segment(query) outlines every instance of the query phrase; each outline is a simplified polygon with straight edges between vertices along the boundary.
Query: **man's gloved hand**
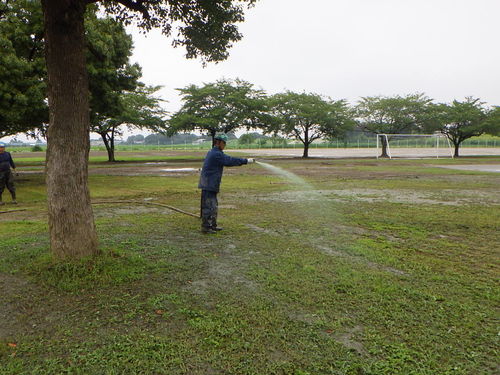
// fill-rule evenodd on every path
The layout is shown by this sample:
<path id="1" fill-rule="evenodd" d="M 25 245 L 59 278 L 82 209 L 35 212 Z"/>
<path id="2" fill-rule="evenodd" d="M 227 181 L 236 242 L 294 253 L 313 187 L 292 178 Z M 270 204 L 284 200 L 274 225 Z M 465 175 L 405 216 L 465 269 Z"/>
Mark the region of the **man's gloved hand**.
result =
<path id="1" fill-rule="evenodd" d="M 247 161 L 248 164 L 253 163 L 255 163 L 255 159 L 253 158 L 248 158 Z"/>

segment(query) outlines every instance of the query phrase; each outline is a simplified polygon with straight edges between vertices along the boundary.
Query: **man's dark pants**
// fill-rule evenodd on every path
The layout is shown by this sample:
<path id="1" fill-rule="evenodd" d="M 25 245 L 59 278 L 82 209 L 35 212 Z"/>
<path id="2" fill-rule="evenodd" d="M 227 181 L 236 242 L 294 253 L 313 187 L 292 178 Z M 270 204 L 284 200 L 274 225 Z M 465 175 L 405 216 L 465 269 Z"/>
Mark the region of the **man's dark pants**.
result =
<path id="1" fill-rule="evenodd" d="M 218 207 L 217 192 L 208 191 L 206 190 L 202 190 L 201 197 L 201 209 L 202 225 L 202 229 L 213 229 L 217 227 L 217 217 Z"/>
<path id="2" fill-rule="evenodd" d="M 5 188 L 6 187 L 10 192 L 12 196 L 12 199 L 16 200 L 16 197 L 14 181 L 12 172 L 9 170 L 7 171 L 0 171 L 0 201 L 2 195 Z"/>

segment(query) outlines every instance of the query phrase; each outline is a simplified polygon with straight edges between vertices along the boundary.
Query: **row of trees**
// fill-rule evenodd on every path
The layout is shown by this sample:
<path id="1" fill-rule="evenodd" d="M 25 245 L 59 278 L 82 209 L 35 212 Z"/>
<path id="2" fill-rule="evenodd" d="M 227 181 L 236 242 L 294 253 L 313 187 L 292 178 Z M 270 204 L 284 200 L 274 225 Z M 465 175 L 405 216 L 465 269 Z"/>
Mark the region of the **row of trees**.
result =
<path id="1" fill-rule="evenodd" d="M 148 135 L 144 138 L 144 144 L 149 145 L 163 145 L 191 143 L 201 138 L 197 134 L 185 133 L 174 135 L 170 137 L 164 134 L 160 133 L 156 133 Z"/>
<path id="2" fill-rule="evenodd" d="M 467 98 L 463 101 L 454 101 L 450 103 L 434 103 L 430 98 L 423 94 L 387 97 L 379 96 L 361 98 L 356 106 L 351 106 L 344 100 L 335 100 L 316 94 L 288 92 L 268 96 L 263 90 L 255 89 L 252 84 L 241 80 L 223 80 L 201 86 L 191 85 L 180 90 L 184 103 L 181 109 L 168 120 L 168 133 L 173 134 L 183 131 L 202 131 L 214 137 L 216 133 L 234 131 L 239 128 L 260 129 L 266 134 L 271 134 L 275 137 L 284 136 L 294 138 L 304 145 L 303 157 L 308 157 L 309 146 L 317 139 L 331 139 L 343 137 L 346 132 L 355 128 L 373 134 L 421 133 L 440 132 L 447 136 L 455 148 L 455 156 L 459 156 L 459 145 L 466 139 L 486 133 L 498 135 L 500 127 L 500 107 L 489 109 L 478 98 Z M 386 138 L 382 138 L 382 156 L 387 156 Z M 243 142 L 249 143 L 251 135 L 247 135 Z"/>

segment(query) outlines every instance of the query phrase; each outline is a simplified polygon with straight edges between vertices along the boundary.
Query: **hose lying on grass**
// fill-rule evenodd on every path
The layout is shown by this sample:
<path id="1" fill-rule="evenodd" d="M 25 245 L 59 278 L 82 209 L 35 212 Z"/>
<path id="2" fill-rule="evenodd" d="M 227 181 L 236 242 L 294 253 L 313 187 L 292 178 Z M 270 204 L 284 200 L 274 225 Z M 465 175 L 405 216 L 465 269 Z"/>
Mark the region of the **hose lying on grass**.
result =
<path id="1" fill-rule="evenodd" d="M 14 212 L 25 211 L 28 209 L 13 209 L 15 210 L 1 211 L 0 210 L 0 214 L 9 213 Z"/>
<path id="2" fill-rule="evenodd" d="M 92 204 L 117 204 L 130 203 L 142 205 L 154 205 L 166 208 L 186 215 L 194 217 L 199 218 L 199 215 L 184 211 L 178 208 L 168 205 L 159 203 L 143 201 L 126 200 L 122 200 L 120 201 L 108 201 L 92 202 Z"/>
<path id="3" fill-rule="evenodd" d="M 168 205 L 159 203 L 143 201 L 123 200 L 121 201 L 109 201 L 93 202 L 91 203 L 95 205 L 102 204 L 121 204 L 128 203 L 143 205 L 154 205 L 166 208 L 186 215 L 194 217 L 199 218 L 199 215 L 184 211 L 178 208 Z M 0 210 L 0 214 L 9 213 L 14 212 L 25 211 L 28 209 L 13 209 L 15 210 L 1 211 Z"/>

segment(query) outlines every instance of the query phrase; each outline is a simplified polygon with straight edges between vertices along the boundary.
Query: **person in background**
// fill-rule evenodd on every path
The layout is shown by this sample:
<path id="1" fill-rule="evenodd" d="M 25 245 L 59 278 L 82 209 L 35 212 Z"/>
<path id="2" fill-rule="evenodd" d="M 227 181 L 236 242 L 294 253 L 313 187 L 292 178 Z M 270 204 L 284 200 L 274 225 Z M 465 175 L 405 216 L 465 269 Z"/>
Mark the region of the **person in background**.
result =
<path id="1" fill-rule="evenodd" d="M 223 151 L 226 146 L 227 138 L 226 134 L 219 134 L 214 137 L 214 147 L 207 153 L 200 176 L 199 187 L 201 190 L 201 216 L 202 220 L 201 229 L 203 233 L 212 234 L 223 229 L 217 225 L 218 202 L 217 195 L 219 191 L 224 167 L 239 166 L 249 163 L 253 163 L 255 159 L 238 158 L 227 156 Z"/>
<path id="2" fill-rule="evenodd" d="M 2 195 L 6 186 L 11 194 L 13 204 L 17 204 L 16 197 L 16 193 L 12 170 L 15 170 L 15 164 L 12 158 L 10 153 L 5 151 L 6 144 L 0 142 L 0 205 L 6 204 L 2 200 Z"/>

